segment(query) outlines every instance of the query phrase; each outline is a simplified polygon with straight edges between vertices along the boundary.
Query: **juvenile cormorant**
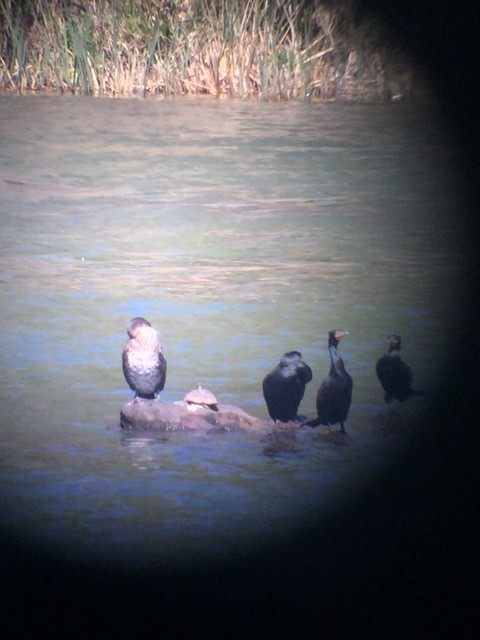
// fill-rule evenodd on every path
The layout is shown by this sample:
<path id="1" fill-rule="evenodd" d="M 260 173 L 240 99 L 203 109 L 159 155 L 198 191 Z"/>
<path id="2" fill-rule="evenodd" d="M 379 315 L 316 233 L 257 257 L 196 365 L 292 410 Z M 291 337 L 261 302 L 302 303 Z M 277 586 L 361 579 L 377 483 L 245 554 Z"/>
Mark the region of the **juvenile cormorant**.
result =
<path id="1" fill-rule="evenodd" d="M 283 422 L 292 421 L 296 419 L 299 405 L 303 397 L 306 385 L 312 378 L 312 372 L 309 366 L 303 361 L 301 352 L 292 351 L 284 354 L 276 368 L 266 375 L 262 383 L 263 393 L 270 417 L 275 421 L 279 420 Z"/>
<path id="2" fill-rule="evenodd" d="M 122 354 L 122 365 L 125 378 L 129 386 L 135 393 L 134 399 L 138 398 L 153 399 L 164 387 L 166 377 L 167 363 L 163 353 L 159 334 L 148 321 L 140 317 L 135 317 L 128 323 L 127 332 L 130 338 L 127 342 Z"/>
<path id="3" fill-rule="evenodd" d="M 412 375 L 411 368 L 400 358 L 401 338 L 398 334 L 390 334 L 387 338 L 389 347 L 387 353 L 379 359 L 376 365 L 376 370 L 377 376 L 385 392 L 385 402 L 390 403 L 394 399 L 402 401 L 416 395 L 429 395 L 423 391 L 418 391 L 411 389 Z"/>
<path id="4" fill-rule="evenodd" d="M 337 347 L 342 337 L 349 332 L 336 330 L 328 333 L 328 343 L 331 365 L 328 376 L 321 384 L 317 393 L 316 404 L 318 417 L 305 423 L 309 426 L 315 427 L 321 424 L 329 426 L 340 422 L 341 432 L 345 433 L 344 423 L 347 417 L 351 403 L 353 383 L 351 377 L 346 370 L 344 364 L 343 360 L 338 353 Z"/>

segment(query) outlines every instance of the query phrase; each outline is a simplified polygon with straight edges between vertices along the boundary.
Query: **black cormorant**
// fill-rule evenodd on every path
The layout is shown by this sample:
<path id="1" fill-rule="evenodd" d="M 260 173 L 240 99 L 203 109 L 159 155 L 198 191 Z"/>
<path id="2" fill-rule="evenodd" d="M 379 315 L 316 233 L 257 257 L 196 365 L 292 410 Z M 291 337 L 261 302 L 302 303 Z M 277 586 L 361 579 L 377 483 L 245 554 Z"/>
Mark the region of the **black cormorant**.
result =
<path id="1" fill-rule="evenodd" d="M 390 334 L 387 338 L 389 347 L 387 353 L 379 359 L 376 365 L 376 370 L 377 376 L 385 392 L 385 402 L 390 403 L 394 399 L 402 401 L 416 395 L 428 395 L 428 393 L 423 391 L 418 391 L 411 389 L 412 375 L 411 368 L 400 358 L 401 338 L 398 334 Z"/>
<path id="2" fill-rule="evenodd" d="M 291 351 L 283 355 L 277 367 L 265 376 L 262 384 L 264 397 L 270 417 L 275 421 L 289 422 L 296 419 L 299 405 L 303 397 L 306 384 L 312 380 L 312 372 L 309 366 L 303 361 L 301 352 Z"/>
<path id="3" fill-rule="evenodd" d="M 328 343 L 331 365 L 328 377 L 323 381 L 318 390 L 317 395 L 316 402 L 318 417 L 305 423 L 309 426 L 315 427 L 321 424 L 329 426 L 340 422 L 341 432 L 345 433 L 344 423 L 347 417 L 351 403 L 353 383 L 351 377 L 346 370 L 342 359 L 338 352 L 337 347 L 342 337 L 349 332 L 335 330 L 328 333 Z"/>
<path id="4" fill-rule="evenodd" d="M 135 393 L 134 399 L 138 398 L 153 399 L 164 388 L 167 366 L 160 341 L 160 335 L 151 325 L 148 321 L 140 317 L 135 317 L 128 323 L 127 332 L 130 338 L 126 344 L 122 354 L 122 365 L 125 378 L 129 386 Z"/>

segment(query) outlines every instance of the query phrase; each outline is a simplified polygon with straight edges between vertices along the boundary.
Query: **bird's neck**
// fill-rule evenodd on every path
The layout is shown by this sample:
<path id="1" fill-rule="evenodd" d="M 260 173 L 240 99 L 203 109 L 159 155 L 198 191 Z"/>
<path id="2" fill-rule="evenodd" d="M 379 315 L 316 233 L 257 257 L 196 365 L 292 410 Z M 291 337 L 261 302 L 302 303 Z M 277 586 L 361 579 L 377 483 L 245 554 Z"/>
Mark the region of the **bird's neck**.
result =
<path id="1" fill-rule="evenodd" d="M 400 349 L 397 347 L 390 347 L 388 353 L 389 356 L 398 357 L 400 356 Z"/>
<path id="2" fill-rule="evenodd" d="M 329 348 L 331 363 L 331 370 L 337 373 L 344 373 L 345 369 L 343 361 L 341 357 L 338 352 L 336 345 L 330 343 Z"/>

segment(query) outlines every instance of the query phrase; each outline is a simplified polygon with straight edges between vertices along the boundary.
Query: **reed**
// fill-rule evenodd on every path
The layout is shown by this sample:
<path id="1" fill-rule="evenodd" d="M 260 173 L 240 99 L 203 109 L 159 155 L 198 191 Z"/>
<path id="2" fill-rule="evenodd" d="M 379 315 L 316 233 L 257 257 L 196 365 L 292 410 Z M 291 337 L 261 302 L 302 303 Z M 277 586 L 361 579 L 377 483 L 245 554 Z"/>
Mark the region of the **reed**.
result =
<path id="1" fill-rule="evenodd" d="M 388 48 L 380 26 L 359 15 L 352 2 L 338 4 L 319 0 L 314 4 L 309 0 L 182 0 L 166 2 L 162 0 L 78 0 L 74 3 L 63 0 L 23 0 L 0 0 L 0 88 L 19 91 L 44 90 L 109 96 L 205 94 L 243 98 L 255 97 L 270 100 L 304 99 L 310 97 L 327 100 L 336 99 L 373 101 L 387 99 L 393 85 L 397 93 L 414 82 L 413 66 L 401 56 L 397 47 Z M 402 67 L 396 62 L 402 58 Z"/>
<path id="2" fill-rule="evenodd" d="M 25 76 L 25 65 L 27 54 L 27 39 L 23 13 L 20 5 L 14 6 L 9 2 L 2 0 L 0 3 L 0 9 L 2 16 L 2 31 L 4 31 L 3 39 L 9 46 L 11 58 L 15 64 L 5 71 L 8 81 L 21 93 L 22 85 L 22 81 Z M 0 64 L 4 67 L 3 54 L 3 50 L 0 60 Z"/>

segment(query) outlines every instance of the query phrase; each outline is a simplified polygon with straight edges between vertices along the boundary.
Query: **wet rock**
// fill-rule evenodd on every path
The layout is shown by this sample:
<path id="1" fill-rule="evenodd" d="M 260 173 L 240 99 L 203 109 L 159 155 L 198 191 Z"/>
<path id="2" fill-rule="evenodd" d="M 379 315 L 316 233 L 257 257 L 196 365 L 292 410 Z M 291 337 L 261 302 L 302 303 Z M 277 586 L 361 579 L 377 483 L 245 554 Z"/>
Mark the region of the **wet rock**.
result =
<path id="1" fill-rule="evenodd" d="M 174 431 L 184 429 L 183 422 L 187 415 L 186 411 L 177 405 L 157 400 L 138 399 L 122 405 L 120 413 L 120 426 L 124 429 L 130 430 L 149 431 L 155 430 L 162 431 Z"/>
<path id="2" fill-rule="evenodd" d="M 274 456 L 281 453 L 288 453 L 300 451 L 304 448 L 300 445 L 297 439 L 297 432 L 301 425 L 295 422 L 283 423 L 278 421 L 268 432 L 261 441 L 265 444 L 263 451 L 264 455 L 270 456 Z"/>
<path id="3" fill-rule="evenodd" d="M 256 431 L 266 433 L 271 429 L 271 422 L 259 419 L 250 415 L 236 406 L 219 404 L 217 410 L 197 405 L 193 408 L 185 401 L 170 403 L 159 400 L 150 400 L 139 399 L 122 405 L 120 413 L 120 426 L 125 430 L 152 431 L 203 430 L 210 432 L 219 432 L 243 430 Z"/>

